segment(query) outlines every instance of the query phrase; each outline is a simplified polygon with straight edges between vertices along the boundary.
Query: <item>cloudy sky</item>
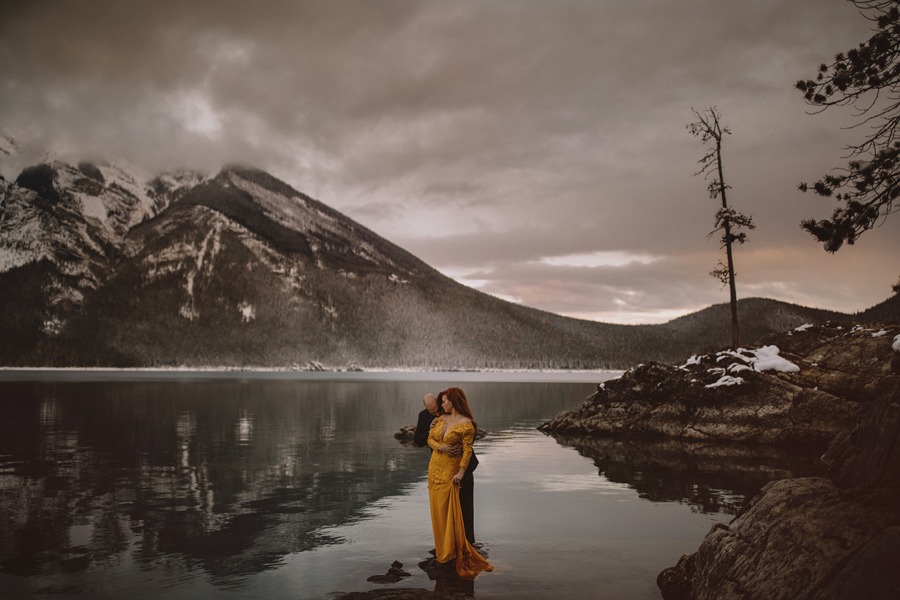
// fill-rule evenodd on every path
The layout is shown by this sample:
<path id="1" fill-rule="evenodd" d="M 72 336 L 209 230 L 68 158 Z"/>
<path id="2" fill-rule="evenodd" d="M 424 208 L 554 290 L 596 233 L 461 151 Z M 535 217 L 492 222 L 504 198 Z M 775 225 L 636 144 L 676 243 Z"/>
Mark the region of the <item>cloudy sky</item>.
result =
<path id="1" fill-rule="evenodd" d="M 834 203 L 795 189 L 844 164 L 845 145 L 864 139 L 866 128 L 841 129 L 855 122 L 850 108 L 812 116 L 793 84 L 814 75 L 819 64 L 869 38 L 869 24 L 846 0 L 564 0 L 4 0 L 0 6 L 0 128 L 21 141 L 23 163 L 49 148 L 66 159 L 111 158 L 159 171 L 178 167 L 215 171 L 225 163 L 238 162 L 263 168 L 304 192 L 341 211 L 458 280 L 500 297 L 570 316 L 622 323 L 657 323 L 728 299 L 728 290 L 708 274 L 724 256 L 711 232 L 717 205 L 696 173 L 705 148 L 685 129 L 697 110 L 716 105 L 733 134 L 725 138 L 724 165 L 730 205 L 753 216 L 758 227 L 736 252 L 738 294 L 852 312 L 886 300 L 900 275 L 900 215 L 864 235 L 856 245 L 829 256 L 798 224 L 803 217 L 829 217 Z"/>

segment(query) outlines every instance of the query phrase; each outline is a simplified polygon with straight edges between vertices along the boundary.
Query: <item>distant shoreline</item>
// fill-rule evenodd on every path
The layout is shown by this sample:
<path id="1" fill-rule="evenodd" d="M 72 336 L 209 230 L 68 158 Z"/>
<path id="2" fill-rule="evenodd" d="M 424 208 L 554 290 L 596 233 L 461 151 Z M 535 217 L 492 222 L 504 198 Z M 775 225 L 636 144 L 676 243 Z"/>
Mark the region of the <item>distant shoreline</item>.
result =
<path id="1" fill-rule="evenodd" d="M 40 368 L 0 367 L 0 382 L 87 381 L 158 381 L 175 380 L 180 381 L 226 379 L 260 379 L 319 381 L 330 380 L 355 381 L 392 381 L 513 382 L 597 383 L 619 377 L 624 371 L 618 370 L 505 370 L 439 371 L 435 370 L 383 369 L 343 371 L 339 370 L 308 371 L 291 369 L 214 367 L 203 368 Z"/>

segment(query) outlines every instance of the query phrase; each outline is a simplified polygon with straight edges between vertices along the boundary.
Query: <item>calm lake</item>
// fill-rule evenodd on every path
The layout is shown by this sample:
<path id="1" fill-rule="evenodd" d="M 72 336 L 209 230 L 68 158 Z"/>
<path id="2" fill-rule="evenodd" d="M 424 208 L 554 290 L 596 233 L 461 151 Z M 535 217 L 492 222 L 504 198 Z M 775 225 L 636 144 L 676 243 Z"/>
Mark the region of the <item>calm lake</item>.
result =
<path id="1" fill-rule="evenodd" d="M 85 373 L 0 371 L 0 589 L 4 598 L 275 598 L 308 599 L 383 587 L 365 580 L 384 573 L 398 560 L 412 576 L 389 586 L 440 589 L 417 565 L 433 546 L 426 487 L 428 450 L 402 446 L 392 436 L 401 426 L 415 424 L 423 395 L 457 385 L 466 391 L 479 426 L 489 434 L 475 446 L 481 464 L 475 472 L 475 532 L 495 568 L 461 590 L 477 598 L 539 599 L 552 597 L 658 599 L 657 574 L 697 547 L 714 522 L 731 520 L 743 503 L 771 479 L 819 474 L 814 457 L 768 449 L 655 441 L 553 439 L 534 427 L 590 396 L 598 382 L 619 374 L 463 373 Z"/>

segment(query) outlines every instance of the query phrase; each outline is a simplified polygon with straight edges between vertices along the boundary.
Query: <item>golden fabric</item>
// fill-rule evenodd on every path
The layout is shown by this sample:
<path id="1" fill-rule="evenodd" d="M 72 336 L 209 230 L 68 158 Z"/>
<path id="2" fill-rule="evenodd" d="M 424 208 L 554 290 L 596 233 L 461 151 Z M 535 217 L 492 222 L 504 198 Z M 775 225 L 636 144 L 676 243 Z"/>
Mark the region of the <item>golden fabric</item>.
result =
<path id="1" fill-rule="evenodd" d="M 433 450 L 428 473 L 429 483 L 446 483 L 451 481 L 453 476 L 457 473 L 460 467 L 467 468 L 472 454 L 472 445 L 474 441 L 474 428 L 471 423 L 461 422 L 449 427 L 441 416 L 434 420 L 427 442 Z M 439 446 L 462 444 L 463 452 L 460 457 L 452 458 L 438 451 Z"/>
<path id="2" fill-rule="evenodd" d="M 443 418 L 437 418 L 429 434 L 428 443 L 433 450 L 428 473 L 428 487 L 436 554 L 436 559 L 443 564 L 455 559 L 455 567 L 459 576 L 466 578 L 474 578 L 482 571 L 492 571 L 493 567 L 470 545 L 465 535 L 465 530 L 459 498 L 459 485 L 453 483 L 452 478 L 459 470 L 460 466 L 467 466 L 472 454 L 472 444 L 474 440 L 474 426 L 470 423 L 459 423 L 447 428 Z M 442 444 L 450 445 L 463 444 L 463 456 L 452 458 L 438 451 Z"/>

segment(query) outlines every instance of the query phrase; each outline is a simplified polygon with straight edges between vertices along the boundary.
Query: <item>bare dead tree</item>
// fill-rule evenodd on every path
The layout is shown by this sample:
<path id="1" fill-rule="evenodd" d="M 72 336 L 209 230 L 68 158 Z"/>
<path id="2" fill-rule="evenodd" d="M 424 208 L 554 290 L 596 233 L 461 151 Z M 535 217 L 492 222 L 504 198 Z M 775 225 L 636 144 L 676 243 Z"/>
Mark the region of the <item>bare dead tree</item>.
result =
<path id="1" fill-rule="evenodd" d="M 730 287 L 730 299 L 732 330 L 732 349 L 739 348 L 740 342 L 733 251 L 734 242 L 742 244 L 748 240 L 747 233 L 737 231 L 742 228 L 751 229 L 755 228 L 751 217 L 742 214 L 729 207 L 726 198 L 726 190 L 731 189 L 724 181 L 722 154 L 722 144 L 724 135 L 731 134 L 730 130 L 721 124 L 721 115 L 714 106 L 702 111 L 692 110 L 697 120 L 686 126 L 691 134 L 699 138 L 708 151 L 699 161 L 701 168 L 695 175 L 704 175 L 705 180 L 713 176 L 708 186 L 709 195 L 711 199 L 721 198 L 721 208 L 716 212 L 715 228 L 709 235 L 710 237 L 718 231 L 722 232 L 721 243 L 726 252 L 726 263 L 719 262 L 716 268 L 709 274 Z"/>

